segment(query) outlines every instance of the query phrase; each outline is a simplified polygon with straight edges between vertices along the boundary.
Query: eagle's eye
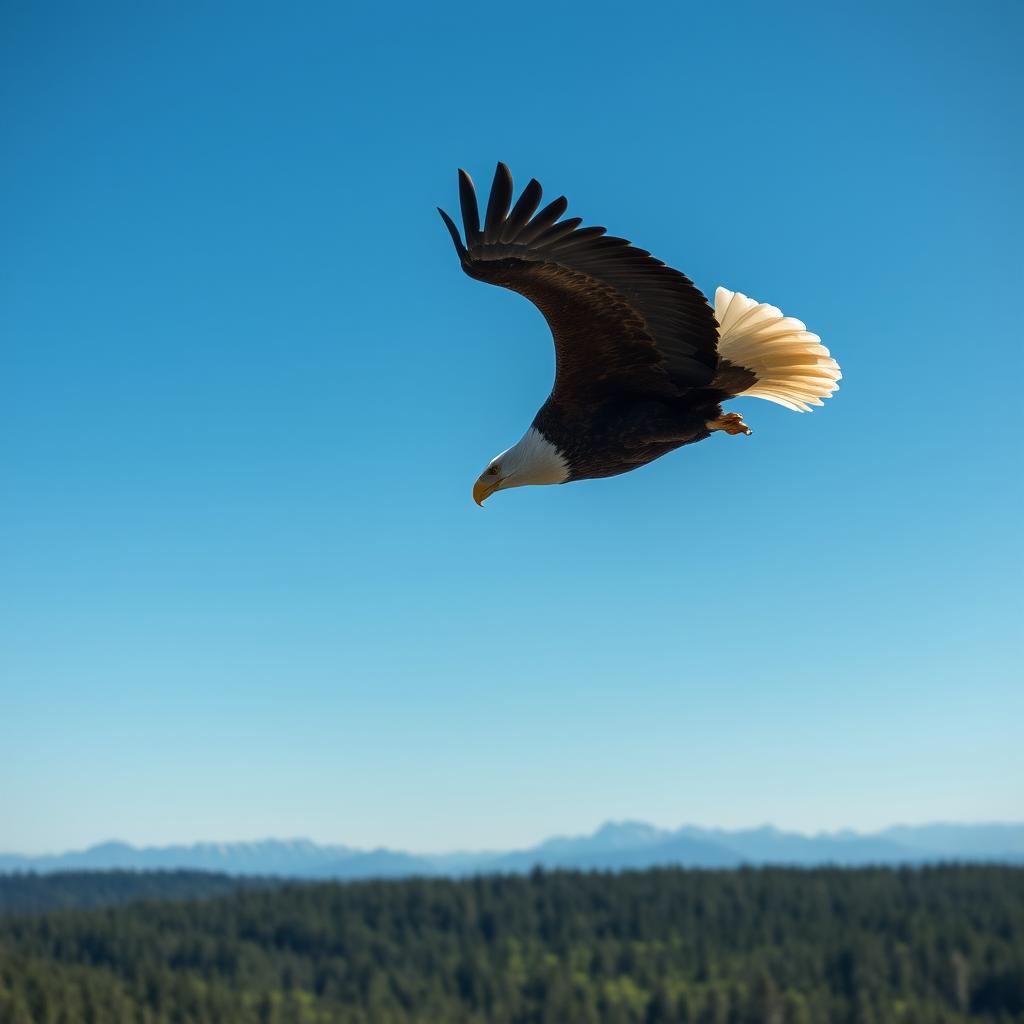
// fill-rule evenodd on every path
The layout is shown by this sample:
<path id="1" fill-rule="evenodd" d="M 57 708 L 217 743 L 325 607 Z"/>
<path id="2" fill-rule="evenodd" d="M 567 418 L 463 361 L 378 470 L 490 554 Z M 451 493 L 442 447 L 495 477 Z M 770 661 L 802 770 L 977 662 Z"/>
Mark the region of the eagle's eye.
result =
<path id="1" fill-rule="evenodd" d="M 499 470 L 497 466 L 491 466 L 487 471 L 487 475 L 493 476 L 497 475 Z"/>

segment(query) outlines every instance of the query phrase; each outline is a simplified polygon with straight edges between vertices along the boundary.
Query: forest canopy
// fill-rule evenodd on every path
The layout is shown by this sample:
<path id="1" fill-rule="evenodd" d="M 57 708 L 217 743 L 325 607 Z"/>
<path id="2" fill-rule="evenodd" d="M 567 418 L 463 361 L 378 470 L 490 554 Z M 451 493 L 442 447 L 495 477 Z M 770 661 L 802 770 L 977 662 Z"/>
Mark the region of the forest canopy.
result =
<path id="1" fill-rule="evenodd" d="M 216 883 L 171 882 L 172 897 L 103 907 L 0 916 L 0 1024 L 399 1024 L 451 1022 L 470 1024 L 665 1024 L 941 1024 L 961 1021 L 1024 1022 L 1024 869 L 947 866 L 921 869 L 693 871 L 670 869 L 618 874 L 560 872 L 474 878 L 255 886 L 217 896 Z M 111 879 L 97 874 L 95 883 L 110 895 Z M 138 875 L 131 884 L 147 895 Z"/>

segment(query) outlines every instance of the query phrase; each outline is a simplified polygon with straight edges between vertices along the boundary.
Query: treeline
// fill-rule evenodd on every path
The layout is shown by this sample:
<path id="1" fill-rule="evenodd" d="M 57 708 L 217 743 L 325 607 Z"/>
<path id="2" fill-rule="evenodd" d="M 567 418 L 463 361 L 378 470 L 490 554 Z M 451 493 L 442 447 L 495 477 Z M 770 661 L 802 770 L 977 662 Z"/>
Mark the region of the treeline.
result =
<path id="1" fill-rule="evenodd" d="M 113 870 L 42 873 L 31 872 L 0 874 L 0 914 L 115 905 L 147 899 L 174 900 L 214 897 L 257 885 L 281 884 L 279 880 L 233 877 L 224 874 L 186 870 L 164 871 Z"/>
<path id="2" fill-rule="evenodd" d="M 914 869 L 689 871 L 670 869 L 621 874 L 535 873 L 529 876 L 342 884 L 320 882 L 251 889 L 203 901 L 153 901 L 107 908 L 0 918 L 0 1024 L 577 1024 L 950 1024 L 967 1021 L 1024 1023 L 1024 869 L 974 866 Z"/>

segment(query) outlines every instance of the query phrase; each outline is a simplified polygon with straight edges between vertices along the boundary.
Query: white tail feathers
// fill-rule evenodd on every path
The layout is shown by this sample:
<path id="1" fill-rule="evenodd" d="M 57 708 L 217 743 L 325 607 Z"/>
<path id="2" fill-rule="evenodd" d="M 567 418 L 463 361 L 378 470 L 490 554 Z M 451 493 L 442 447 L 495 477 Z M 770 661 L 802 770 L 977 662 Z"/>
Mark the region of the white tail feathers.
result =
<path id="1" fill-rule="evenodd" d="M 761 398 L 800 412 L 808 412 L 837 389 L 842 375 L 838 364 L 816 334 L 808 332 L 801 321 L 786 316 L 776 307 L 758 302 L 742 294 L 719 287 L 715 296 L 715 314 L 719 324 L 719 355 L 733 364 L 747 368 L 757 376 L 756 382 L 741 394 Z"/>

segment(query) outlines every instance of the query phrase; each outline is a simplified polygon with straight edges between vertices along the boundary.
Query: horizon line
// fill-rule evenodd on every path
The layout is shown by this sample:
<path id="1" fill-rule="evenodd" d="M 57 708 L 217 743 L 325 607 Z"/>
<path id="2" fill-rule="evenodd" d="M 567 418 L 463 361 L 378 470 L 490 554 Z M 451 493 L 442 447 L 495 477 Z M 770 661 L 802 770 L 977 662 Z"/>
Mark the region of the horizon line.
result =
<path id="1" fill-rule="evenodd" d="M 0 848 L 0 857 L 40 858 L 85 853 L 109 845 L 123 846 L 137 852 L 175 847 L 232 847 L 270 843 L 287 844 L 307 843 L 320 848 L 340 847 L 357 854 L 388 852 L 422 857 L 525 852 L 550 841 L 592 837 L 606 827 L 639 826 L 670 835 L 686 829 L 696 829 L 703 832 L 731 834 L 770 830 L 787 835 L 796 835 L 810 839 L 850 835 L 861 837 L 877 836 L 900 828 L 954 827 L 967 828 L 998 827 L 1024 827 L 1024 820 L 962 820 L 934 819 L 917 822 L 900 821 L 872 829 L 866 829 L 849 826 L 812 831 L 778 826 L 768 821 L 753 825 L 730 827 L 685 822 L 676 826 L 661 826 L 639 819 L 627 818 L 602 820 L 590 831 L 545 835 L 532 843 L 507 847 L 461 847 L 427 850 L 381 845 L 357 846 L 338 840 L 319 840 L 304 836 L 281 837 L 269 835 L 245 839 L 219 839 L 174 840 L 161 843 L 138 843 L 125 839 L 110 837 L 81 846 L 68 847 L 61 850 L 31 853 Z"/>

